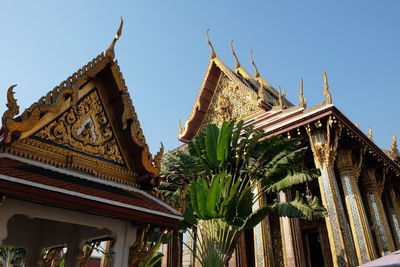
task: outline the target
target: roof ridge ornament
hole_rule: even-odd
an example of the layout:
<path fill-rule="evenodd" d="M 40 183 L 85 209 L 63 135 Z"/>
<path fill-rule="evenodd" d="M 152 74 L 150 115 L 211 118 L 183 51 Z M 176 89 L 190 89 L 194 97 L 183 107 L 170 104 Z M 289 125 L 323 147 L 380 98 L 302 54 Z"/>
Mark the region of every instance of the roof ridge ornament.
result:
<path fill-rule="evenodd" d="M 397 153 L 399 153 L 399 151 L 397 147 L 397 138 L 395 134 L 391 134 L 392 138 L 391 148 L 392 152 Z"/>
<path fill-rule="evenodd" d="M 236 54 L 234 50 L 233 44 L 233 40 L 231 40 L 231 51 L 233 55 L 235 58 L 235 70 L 237 71 L 241 66 L 241 65 Z"/>
<path fill-rule="evenodd" d="M 250 51 L 250 55 L 251 63 L 254 67 L 254 78 L 258 79 L 260 76 L 260 74 L 256 65 L 253 58 L 252 51 L 251 49 Z"/>
<path fill-rule="evenodd" d="M 331 94 L 329 90 L 329 86 L 327 76 L 325 71 L 323 71 L 324 83 L 324 94 L 326 101 L 325 99 L 325 104 L 332 104 L 332 99 Z"/>
<path fill-rule="evenodd" d="M 16 84 L 11 86 L 10 86 L 7 91 L 7 103 L 6 105 L 8 109 L 4 112 L 2 118 L 2 122 L 3 126 L 6 126 L 7 122 L 8 119 L 12 119 L 17 115 L 19 114 L 19 107 L 15 98 L 14 95 L 15 92 L 12 90 L 17 86 Z"/>
<path fill-rule="evenodd" d="M 373 140 L 372 127 L 369 126 L 368 129 L 368 138 L 371 140 Z"/>
<path fill-rule="evenodd" d="M 122 17 L 120 17 L 120 24 L 118 29 L 115 35 L 113 40 L 109 46 L 103 53 L 104 56 L 109 58 L 114 60 L 115 56 L 114 48 L 117 41 L 120 37 L 122 35 L 123 21 Z"/>
<path fill-rule="evenodd" d="M 286 95 L 286 91 L 284 90 L 279 86 L 279 90 L 278 94 L 279 93 L 278 97 L 279 103 L 279 108 L 281 109 L 285 109 L 286 107 L 286 100 L 285 102 Z"/>
<path fill-rule="evenodd" d="M 210 57 L 211 59 L 215 59 L 217 57 L 213 46 L 211 42 L 209 37 L 209 33 L 210 29 L 207 29 L 206 34 L 206 38 L 207 42 L 211 49 L 211 53 Z"/>
<path fill-rule="evenodd" d="M 305 108 L 306 108 L 307 102 L 303 95 L 303 78 L 301 78 L 300 81 L 300 91 L 299 95 L 300 107 Z"/>

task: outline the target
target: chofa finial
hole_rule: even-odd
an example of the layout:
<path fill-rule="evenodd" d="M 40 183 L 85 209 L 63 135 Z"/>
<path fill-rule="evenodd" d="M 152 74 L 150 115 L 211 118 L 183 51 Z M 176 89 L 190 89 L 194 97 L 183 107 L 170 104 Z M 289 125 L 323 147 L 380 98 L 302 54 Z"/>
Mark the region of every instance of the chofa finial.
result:
<path fill-rule="evenodd" d="M 209 30 L 211 29 L 207 29 L 206 34 L 206 38 L 207 42 L 211 49 L 211 53 L 210 58 L 212 59 L 216 58 L 216 54 L 212 44 L 209 37 Z"/>
<path fill-rule="evenodd" d="M 370 127 L 368 127 L 368 138 L 372 140 L 373 140 L 372 128 Z"/>
<path fill-rule="evenodd" d="M 252 55 L 252 51 L 251 49 L 250 54 L 251 63 L 254 67 L 254 76 L 256 79 L 260 77 L 260 76 L 257 66 L 256 66 Z"/>
<path fill-rule="evenodd" d="M 324 92 L 325 100 L 325 104 L 332 104 L 332 99 L 331 94 L 329 90 L 328 80 L 327 77 L 326 72 L 323 72 L 324 82 Z"/>
<path fill-rule="evenodd" d="M 120 37 L 122 35 L 123 21 L 122 17 L 121 16 L 121 21 L 118 29 L 112 42 L 109 47 L 108 47 L 106 51 L 104 51 L 104 56 L 108 57 L 112 59 L 116 58 L 115 57 L 115 55 L 114 48 L 117 41 Z"/>
<path fill-rule="evenodd" d="M 303 78 L 301 78 L 300 81 L 300 90 L 299 97 L 300 107 L 305 108 L 306 108 L 306 104 L 307 104 L 306 100 L 303 95 Z"/>
<path fill-rule="evenodd" d="M 234 50 L 233 43 L 233 39 L 231 42 L 231 51 L 235 58 L 235 68 L 237 71 L 240 67 L 241 66 L 237 56 Z"/>

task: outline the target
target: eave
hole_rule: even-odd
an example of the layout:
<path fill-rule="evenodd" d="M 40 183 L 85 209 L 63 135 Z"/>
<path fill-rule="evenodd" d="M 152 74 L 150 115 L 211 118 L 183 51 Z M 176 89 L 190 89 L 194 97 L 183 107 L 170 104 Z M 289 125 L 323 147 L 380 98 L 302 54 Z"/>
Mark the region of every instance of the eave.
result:
<path fill-rule="evenodd" d="M 380 161 L 381 161 L 391 169 L 399 176 L 400 174 L 400 166 L 395 162 L 367 136 L 338 109 L 333 105 L 320 104 L 309 109 L 305 109 L 298 107 L 294 107 L 292 112 L 288 112 L 288 116 L 284 116 L 278 120 L 274 121 L 268 121 L 280 112 L 267 116 L 260 115 L 256 118 L 250 119 L 245 122 L 245 125 L 251 125 L 255 126 L 255 130 L 263 129 L 266 133 L 266 139 L 270 136 L 286 134 L 290 131 L 295 130 L 331 116 L 332 116 L 343 126 L 345 131 L 350 133 L 361 145 L 366 147 L 371 155 L 375 157 Z"/>

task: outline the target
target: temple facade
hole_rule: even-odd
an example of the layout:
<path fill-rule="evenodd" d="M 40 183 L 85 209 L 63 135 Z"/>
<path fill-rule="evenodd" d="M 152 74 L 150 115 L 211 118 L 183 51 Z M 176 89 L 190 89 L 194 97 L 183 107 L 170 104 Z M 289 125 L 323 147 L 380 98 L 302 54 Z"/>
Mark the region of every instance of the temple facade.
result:
<path fill-rule="evenodd" d="M 176 227 L 182 218 L 180 212 L 158 197 L 152 190 L 157 181 L 163 149 L 155 156 L 151 155 L 118 63 L 114 58 L 114 47 L 122 31 L 122 23 L 110 47 L 73 74 L 21 113 L 14 95 L 15 85 L 7 90 L 7 109 L 3 115 L 0 135 L 0 245 L 23 249 L 26 253 L 26 266 L 60 266 L 61 259 L 66 267 L 87 266 L 92 255 L 96 251 L 96 266 L 137 266 L 138 262 L 150 257 L 154 248 L 148 246 L 146 235 L 155 228 L 160 232 Z"/>
<path fill-rule="evenodd" d="M 203 126 L 212 123 L 219 124 L 223 121 L 234 119 L 243 120 L 247 126 L 253 125 L 256 130 L 264 130 L 266 137 L 277 135 L 299 139 L 310 148 L 304 162 L 307 166 L 318 168 L 321 174 L 317 180 L 311 181 L 288 192 L 281 192 L 275 197 L 279 200 L 290 200 L 295 190 L 302 192 L 307 196 L 319 196 L 329 215 L 324 219 L 312 221 L 270 216 L 252 230 L 246 232 L 241 236 L 229 265 L 242 267 L 247 266 L 266 267 L 281 266 L 357 266 L 400 249 L 400 198 L 399 194 L 400 156 L 395 135 L 393 138 L 390 152 L 383 150 L 374 143 L 371 129 L 365 134 L 333 104 L 326 73 L 323 73 L 324 86 L 320 87 L 325 99 L 321 104 L 309 108 L 303 95 L 303 85 L 301 79 L 298 105 L 286 99 L 284 91 L 276 89 L 261 76 L 252 58 L 254 69 L 253 76 L 240 64 L 232 45 L 232 52 L 236 60 L 235 69 L 228 68 L 216 54 L 209 39 L 211 50 L 211 57 L 207 71 L 189 117 L 183 126 L 179 122 L 179 140 L 185 143 L 191 140 Z M 183 247 L 183 256 L 182 267 L 199 266 L 187 248 Z M 185 235 L 182 239 L 195 249 L 195 242 Z M 263 198 L 255 206 L 261 206 L 272 199 Z"/>

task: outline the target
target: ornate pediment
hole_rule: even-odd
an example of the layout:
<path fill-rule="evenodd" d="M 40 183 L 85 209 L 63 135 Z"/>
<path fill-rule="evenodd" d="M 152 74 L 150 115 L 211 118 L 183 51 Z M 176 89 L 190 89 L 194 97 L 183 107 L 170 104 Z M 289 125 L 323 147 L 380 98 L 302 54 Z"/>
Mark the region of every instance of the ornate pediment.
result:
<path fill-rule="evenodd" d="M 112 130 L 97 91 L 94 89 L 85 96 L 73 107 L 63 113 L 63 114 L 33 135 L 31 138 L 41 141 L 59 146 L 97 158 L 123 165 L 124 161 L 118 147 Z"/>
<path fill-rule="evenodd" d="M 234 119 L 240 120 L 250 115 L 251 114 L 260 110 L 256 92 L 231 80 L 222 72 L 221 72 L 214 95 L 213 96 L 210 105 L 203 121 L 202 126 L 212 123 L 216 124 L 220 124 L 224 121 L 228 121 Z"/>

